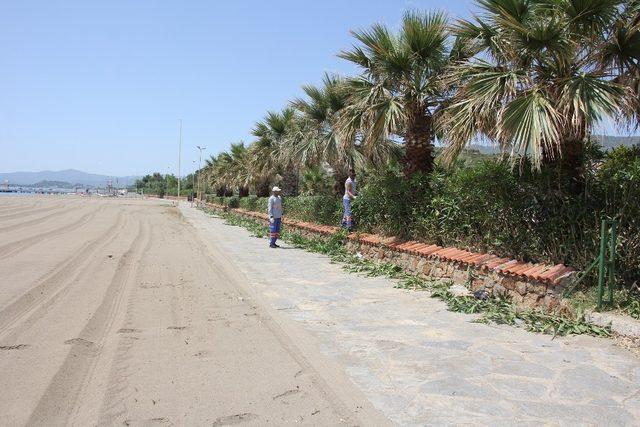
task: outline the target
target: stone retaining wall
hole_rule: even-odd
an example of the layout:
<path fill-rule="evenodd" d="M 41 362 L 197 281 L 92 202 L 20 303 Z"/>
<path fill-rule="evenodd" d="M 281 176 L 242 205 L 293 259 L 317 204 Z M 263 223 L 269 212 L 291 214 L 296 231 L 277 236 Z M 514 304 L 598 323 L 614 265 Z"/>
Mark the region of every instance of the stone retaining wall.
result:
<path fill-rule="evenodd" d="M 362 233 L 350 233 L 347 237 L 348 241 L 346 245 L 349 250 L 362 254 L 365 258 L 376 261 L 393 263 L 402 267 L 405 271 L 417 274 L 427 278 L 442 279 L 449 279 L 456 283 L 469 285 L 472 291 L 484 289 L 495 296 L 508 296 L 518 306 L 530 308 L 541 308 L 551 312 L 565 312 L 570 311 L 569 305 L 562 298 L 562 293 L 575 274 L 574 270 L 561 264 L 553 265 L 527 263 L 513 259 L 500 257 L 490 254 L 471 252 L 450 247 L 443 247 L 415 241 L 403 242 L 396 239 Z M 337 233 L 340 228 L 292 220 L 285 217 L 284 224 L 307 236 L 330 235 Z M 235 214 L 261 220 L 267 220 L 266 213 L 255 212 L 242 209 L 230 209 L 224 206 L 211 203 L 200 204 L 214 210 L 231 211 Z"/>

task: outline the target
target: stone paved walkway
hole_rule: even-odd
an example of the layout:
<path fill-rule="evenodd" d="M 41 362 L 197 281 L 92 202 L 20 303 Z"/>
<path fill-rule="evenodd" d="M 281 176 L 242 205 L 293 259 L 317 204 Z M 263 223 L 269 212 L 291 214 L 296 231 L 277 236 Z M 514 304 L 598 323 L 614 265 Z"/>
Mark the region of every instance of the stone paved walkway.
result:
<path fill-rule="evenodd" d="M 355 383 L 375 406 L 395 423 L 402 425 L 618 425 L 640 425 L 640 360 L 608 340 L 582 336 L 553 339 L 549 336 L 529 333 L 515 328 L 471 323 L 473 316 L 449 312 L 443 303 L 421 292 L 394 289 L 392 280 L 363 277 L 347 273 L 323 256 L 291 248 L 270 251 L 265 240 L 253 238 L 243 229 L 226 225 L 218 218 L 207 218 L 200 212 L 183 206 L 183 215 L 200 230 L 204 239 L 214 239 L 265 298 L 282 313 L 300 323 L 320 341 L 323 351 L 339 362 Z"/>

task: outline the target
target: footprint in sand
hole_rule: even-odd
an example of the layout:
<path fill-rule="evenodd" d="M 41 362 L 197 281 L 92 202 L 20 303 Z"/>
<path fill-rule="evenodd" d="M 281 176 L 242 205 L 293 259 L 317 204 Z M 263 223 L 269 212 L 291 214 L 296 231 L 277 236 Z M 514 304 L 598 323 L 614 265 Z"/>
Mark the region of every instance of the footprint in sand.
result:
<path fill-rule="evenodd" d="M 122 328 L 118 330 L 117 333 L 121 334 L 132 333 L 137 333 L 141 332 L 141 330 L 132 328 Z"/>
<path fill-rule="evenodd" d="M 21 350 L 25 349 L 26 348 L 30 346 L 26 344 L 18 344 L 16 345 L 8 345 L 0 346 L 0 350 L 4 351 Z"/>
<path fill-rule="evenodd" d="M 142 420 L 126 420 L 122 423 L 126 426 L 145 426 L 161 424 L 162 425 L 173 425 L 173 423 L 168 419 L 164 417 L 159 417 L 157 418 L 148 419 Z"/>
<path fill-rule="evenodd" d="M 240 413 L 242 414 L 237 414 L 229 416 L 219 417 L 213 422 L 212 427 L 216 427 L 223 426 L 239 424 L 257 419 L 259 417 L 255 414 L 249 413 Z"/>
<path fill-rule="evenodd" d="M 88 348 L 94 346 L 94 343 L 90 341 L 86 340 L 82 338 L 74 338 L 64 342 L 65 344 L 72 345 L 78 344 L 84 346 Z"/>
<path fill-rule="evenodd" d="M 273 400 L 276 400 L 284 398 L 300 393 L 300 389 L 298 388 L 294 389 L 291 389 L 284 392 L 280 394 L 273 397 Z"/>
<path fill-rule="evenodd" d="M 209 354 L 209 352 L 202 350 L 203 351 L 199 351 L 193 355 L 195 356 L 193 357 L 202 358 L 200 359 L 206 358 Z"/>

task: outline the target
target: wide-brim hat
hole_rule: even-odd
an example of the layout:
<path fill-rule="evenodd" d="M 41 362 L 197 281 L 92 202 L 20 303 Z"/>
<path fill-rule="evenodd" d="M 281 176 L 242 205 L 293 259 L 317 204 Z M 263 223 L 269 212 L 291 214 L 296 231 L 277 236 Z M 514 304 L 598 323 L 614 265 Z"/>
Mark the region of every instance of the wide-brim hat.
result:
<path fill-rule="evenodd" d="M 278 187 L 278 186 L 274 186 L 272 189 L 273 192 L 278 192 L 282 190 Z"/>

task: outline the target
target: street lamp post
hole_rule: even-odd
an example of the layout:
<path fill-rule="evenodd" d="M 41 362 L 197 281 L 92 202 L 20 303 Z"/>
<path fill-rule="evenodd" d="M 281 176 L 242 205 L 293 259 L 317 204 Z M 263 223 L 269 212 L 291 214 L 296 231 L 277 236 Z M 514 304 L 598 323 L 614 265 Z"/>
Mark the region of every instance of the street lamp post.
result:
<path fill-rule="evenodd" d="M 206 147 L 197 146 L 196 148 L 198 148 L 200 152 L 199 161 L 198 176 L 198 180 L 197 191 L 198 199 L 201 199 L 200 189 L 201 175 L 201 170 L 202 152 L 207 149 L 206 148 Z"/>
<path fill-rule="evenodd" d="M 194 199 L 194 191 L 196 188 L 195 181 L 195 177 L 197 173 L 197 170 L 195 170 L 196 162 L 196 160 L 193 160 L 194 172 L 192 175 L 192 182 L 191 201 L 191 207 L 193 207 Z"/>
<path fill-rule="evenodd" d="M 179 122 L 179 145 L 178 166 L 178 189 L 177 191 L 178 201 L 180 197 L 181 187 L 180 189 L 181 183 L 181 156 L 182 134 L 182 119 L 180 119 Z"/>

